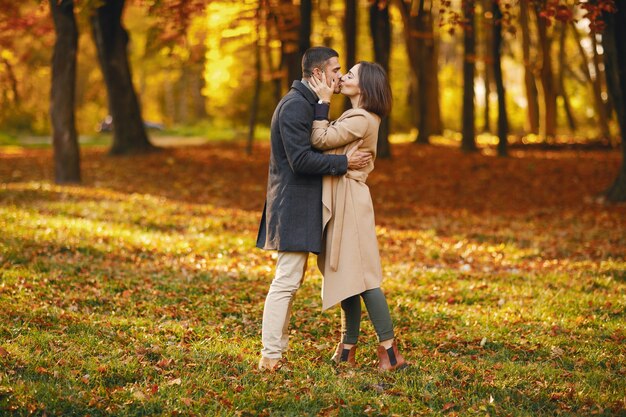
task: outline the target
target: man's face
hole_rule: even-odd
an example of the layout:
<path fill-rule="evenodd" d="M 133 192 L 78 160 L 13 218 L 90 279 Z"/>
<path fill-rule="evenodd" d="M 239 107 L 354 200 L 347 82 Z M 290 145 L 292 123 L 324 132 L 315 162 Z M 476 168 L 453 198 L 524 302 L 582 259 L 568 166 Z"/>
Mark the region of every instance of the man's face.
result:
<path fill-rule="evenodd" d="M 340 71 L 340 65 L 337 57 L 332 57 L 326 61 L 326 64 L 324 69 L 328 86 L 330 86 L 333 80 L 335 80 L 335 89 L 334 93 L 336 94 L 340 93 L 341 87 L 340 83 L 342 83 L 340 79 L 342 75 Z"/>

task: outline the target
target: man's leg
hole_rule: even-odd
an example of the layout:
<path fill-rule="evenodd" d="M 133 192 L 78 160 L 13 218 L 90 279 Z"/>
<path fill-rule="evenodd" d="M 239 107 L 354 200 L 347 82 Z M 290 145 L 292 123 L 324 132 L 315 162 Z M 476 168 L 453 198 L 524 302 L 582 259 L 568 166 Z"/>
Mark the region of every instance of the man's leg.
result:
<path fill-rule="evenodd" d="M 284 326 L 282 331 L 281 348 L 281 352 L 284 353 L 287 351 L 289 338 L 289 326 L 292 307 L 295 296 L 295 291 L 289 302 L 288 309 L 284 322 Z M 303 263 L 301 274 L 302 277 L 299 282 L 298 287 L 299 287 L 303 280 L 307 269 L 308 252 L 307 254 L 306 252 L 307 258 Z"/>
<path fill-rule="evenodd" d="M 279 252 L 276 269 L 276 274 L 270 286 L 265 302 L 262 327 L 262 338 L 263 348 L 261 353 L 264 358 L 275 359 L 280 359 L 287 346 L 289 317 L 293 298 L 303 279 L 308 257 L 308 252 Z"/>

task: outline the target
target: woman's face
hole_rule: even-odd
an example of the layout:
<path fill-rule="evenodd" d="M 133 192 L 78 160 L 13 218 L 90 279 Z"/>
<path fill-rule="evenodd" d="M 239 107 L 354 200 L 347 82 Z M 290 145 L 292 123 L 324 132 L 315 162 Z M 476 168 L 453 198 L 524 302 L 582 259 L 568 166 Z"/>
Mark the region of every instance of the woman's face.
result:
<path fill-rule="evenodd" d="M 357 64 L 351 68 L 349 72 L 341 77 L 341 93 L 349 97 L 355 96 L 360 94 L 359 80 L 358 76 L 358 72 L 360 64 Z"/>

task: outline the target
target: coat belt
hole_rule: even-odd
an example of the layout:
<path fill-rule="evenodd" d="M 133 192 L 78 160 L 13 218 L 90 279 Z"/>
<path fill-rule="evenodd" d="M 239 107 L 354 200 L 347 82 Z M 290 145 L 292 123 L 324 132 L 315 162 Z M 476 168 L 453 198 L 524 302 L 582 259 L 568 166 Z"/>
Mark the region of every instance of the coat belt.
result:
<path fill-rule="evenodd" d="M 345 215 L 346 201 L 350 197 L 349 192 L 348 180 L 353 180 L 364 183 L 367 178 L 368 174 L 360 171 L 348 171 L 346 175 L 339 177 L 334 177 L 328 176 L 324 177 L 323 194 L 322 200 L 323 204 L 323 227 L 325 227 L 334 215 L 334 221 L 332 229 L 332 236 L 326 257 L 329 256 L 330 266 L 333 271 L 337 271 L 340 253 L 341 242 L 343 231 L 343 226 Z M 335 185 L 336 183 L 336 193 L 332 193 Z"/>

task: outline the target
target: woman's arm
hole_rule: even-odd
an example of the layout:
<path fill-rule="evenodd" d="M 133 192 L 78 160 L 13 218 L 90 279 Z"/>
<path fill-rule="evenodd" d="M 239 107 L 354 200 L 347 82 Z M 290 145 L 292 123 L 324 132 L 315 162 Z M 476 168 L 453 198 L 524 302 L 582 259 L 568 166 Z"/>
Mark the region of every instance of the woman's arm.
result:
<path fill-rule="evenodd" d="M 311 138 L 311 143 L 314 148 L 321 150 L 327 150 L 341 147 L 360 139 L 364 137 L 368 126 L 368 122 L 364 114 L 355 113 L 332 123 L 327 120 L 314 120 Z"/>

